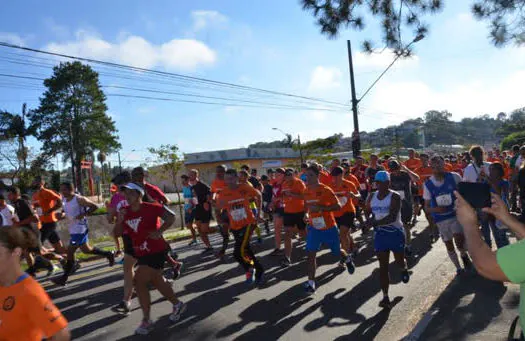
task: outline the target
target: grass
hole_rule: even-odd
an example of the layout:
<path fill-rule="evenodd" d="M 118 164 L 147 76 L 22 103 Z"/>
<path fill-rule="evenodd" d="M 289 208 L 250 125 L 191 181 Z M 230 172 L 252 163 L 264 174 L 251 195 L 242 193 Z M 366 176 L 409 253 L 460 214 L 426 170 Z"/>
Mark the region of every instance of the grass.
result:
<path fill-rule="evenodd" d="M 105 206 L 101 206 L 91 214 L 92 216 L 103 215 L 107 214 L 107 209 Z M 173 202 L 171 203 L 170 203 L 169 207 L 175 207 L 179 205 L 183 204 L 183 202 Z"/>

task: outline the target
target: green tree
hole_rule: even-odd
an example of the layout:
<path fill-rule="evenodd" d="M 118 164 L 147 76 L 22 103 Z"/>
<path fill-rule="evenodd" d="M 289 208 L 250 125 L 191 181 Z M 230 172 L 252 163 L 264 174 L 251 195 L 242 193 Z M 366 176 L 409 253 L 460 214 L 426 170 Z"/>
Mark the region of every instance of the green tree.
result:
<path fill-rule="evenodd" d="M 330 38 L 335 38 L 342 29 L 347 28 L 362 30 L 365 26 L 365 17 L 375 22 L 380 26 L 381 38 L 383 45 L 394 50 L 397 55 L 410 55 L 411 51 L 407 48 L 417 37 L 427 35 L 428 27 L 423 21 L 426 16 L 439 12 L 444 6 L 444 1 L 440 0 L 371 0 L 367 1 L 359 0 L 301 0 L 303 9 L 312 12 L 322 33 Z M 525 0 L 477 0 L 473 2 L 472 10 L 474 17 L 490 22 L 490 34 L 493 42 L 497 47 L 509 42 L 513 42 L 519 45 L 525 44 Z M 369 39 L 363 42 L 363 49 L 370 52 L 374 50 L 374 43 Z"/>
<path fill-rule="evenodd" d="M 413 131 L 407 135 L 403 136 L 402 141 L 403 146 L 407 148 L 418 148 L 420 143 L 420 138 L 418 133 L 416 132 L 418 131 Z"/>
<path fill-rule="evenodd" d="M 177 181 L 179 171 L 184 167 L 184 161 L 177 145 L 165 144 L 167 145 L 162 145 L 158 148 L 148 148 L 148 151 L 152 154 L 156 156 L 156 160 L 154 162 L 159 166 L 149 170 L 155 172 L 158 177 L 171 180 L 178 197 L 178 203 L 182 202 L 179 187 Z M 180 217 L 180 227 L 184 228 L 183 211 L 183 205 L 178 205 Z"/>
<path fill-rule="evenodd" d="M 506 136 L 513 133 L 525 130 L 525 107 L 514 110 L 503 123 L 498 130 L 498 134 L 503 135 L 501 136 Z"/>
<path fill-rule="evenodd" d="M 513 145 L 520 145 L 520 146 L 525 144 L 525 132 L 521 131 L 523 132 L 519 132 L 513 133 L 504 138 L 501 143 L 501 150 L 506 150 L 510 149 Z"/>
<path fill-rule="evenodd" d="M 115 122 L 107 114 L 106 97 L 101 89 L 97 73 L 88 65 L 84 65 L 79 62 L 66 62 L 54 67 L 52 76 L 44 81 L 46 89 L 40 101 L 40 107 L 31 116 L 32 122 L 36 125 L 38 139 L 43 142 L 42 148 L 45 155 L 50 156 L 61 154 L 65 160 L 70 159 L 72 166 L 72 176 L 76 183 L 78 188 L 82 190 L 82 179 L 80 165 L 82 160 L 91 155 L 93 150 L 97 150 L 107 153 L 112 152 L 120 148 Z"/>

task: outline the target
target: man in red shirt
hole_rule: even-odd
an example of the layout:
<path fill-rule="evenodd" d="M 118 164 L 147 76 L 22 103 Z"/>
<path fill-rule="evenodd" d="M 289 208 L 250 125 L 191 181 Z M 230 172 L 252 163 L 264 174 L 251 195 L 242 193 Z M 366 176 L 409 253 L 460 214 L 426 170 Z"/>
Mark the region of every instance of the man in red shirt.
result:
<path fill-rule="evenodd" d="M 155 201 L 163 205 L 167 205 L 171 202 L 160 188 L 145 181 L 145 171 L 143 167 L 137 167 L 133 169 L 131 174 L 133 182 L 143 184 L 146 193 Z"/>

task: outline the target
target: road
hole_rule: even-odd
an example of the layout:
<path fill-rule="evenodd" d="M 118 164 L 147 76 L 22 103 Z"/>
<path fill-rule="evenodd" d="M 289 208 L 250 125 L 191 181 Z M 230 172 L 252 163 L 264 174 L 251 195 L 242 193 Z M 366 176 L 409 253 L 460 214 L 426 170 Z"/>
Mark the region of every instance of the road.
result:
<path fill-rule="evenodd" d="M 147 337 L 133 336 L 134 329 L 140 324 L 141 314 L 137 300 L 133 299 L 133 312 L 127 317 L 116 315 L 109 308 L 120 301 L 122 294 L 122 266 L 110 268 L 102 260 L 85 264 L 66 288 L 55 287 L 48 281 L 43 281 L 43 285 L 68 320 L 75 340 L 265 340 L 399 340 L 410 334 L 415 341 L 421 336 L 440 329 L 438 322 L 443 323 L 452 312 L 446 311 L 421 328 L 421 320 L 446 289 L 459 281 L 467 282 L 471 291 L 463 292 L 461 287 L 454 303 L 464 295 L 472 293 L 472 278 L 457 278 L 442 242 L 430 243 L 426 223 L 419 223 L 414 229 L 413 256 L 409 264 L 412 275 L 409 284 L 403 284 L 396 268 L 392 263 L 390 297 L 396 304 L 390 311 L 379 309 L 378 303 L 382 297 L 379 286 L 377 260 L 373 254 L 371 234 L 363 236 L 360 232 L 354 235 L 360 249 L 356 262 L 357 271 L 352 275 L 338 269 L 328 250 L 318 253 L 317 292 L 312 296 L 305 296 L 301 286 L 306 278 L 305 252 L 299 248 L 294 250 L 292 268 L 280 269 L 279 260 L 269 255 L 273 246 L 273 236 L 265 236 L 263 245 L 256 245 L 258 255 L 266 268 L 267 282 L 262 288 L 254 288 L 244 283 L 244 273 L 231 257 L 231 247 L 226 262 L 220 262 L 213 256 L 201 257 L 201 247 L 187 248 L 187 240 L 173 244 L 185 264 L 184 274 L 174 285 L 177 295 L 189 305 L 181 321 L 174 325 L 167 319 L 172 306 L 152 290 L 152 318 L 155 322 L 155 330 Z M 485 327 L 502 312 L 488 314 L 481 327 Z M 212 240 L 218 248 L 219 241 L 216 234 Z M 509 315 L 516 314 L 517 309 L 515 303 Z M 445 303 L 454 297 L 444 298 Z M 455 306 L 449 305 L 448 309 L 453 310 Z M 428 335 L 419 339 L 432 338 Z"/>

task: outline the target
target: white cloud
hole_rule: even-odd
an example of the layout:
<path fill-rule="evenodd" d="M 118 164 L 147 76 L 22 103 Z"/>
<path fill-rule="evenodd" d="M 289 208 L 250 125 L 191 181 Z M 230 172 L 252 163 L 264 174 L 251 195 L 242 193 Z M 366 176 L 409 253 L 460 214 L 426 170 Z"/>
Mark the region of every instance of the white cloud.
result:
<path fill-rule="evenodd" d="M 213 65 L 216 60 L 216 52 L 202 42 L 194 39 L 174 39 L 159 45 L 153 44 L 142 37 L 131 35 L 120 35 L 119 40 L 115 43 L 110 42 L 101 38 L 95 33 L 82 30 L 78 30 L 74 41 L 59 43 L 53 42 L 44 47 L 44 49 L 53 52 L 126 64 L 138 67 L 147 68 L 162 67 L 168 69 L 177 70 L 192 71 L 201 66 L 206 66 Z"/>
<path fill-rule="evenodd" d="M 391 49 L 386 49 L 381 52 L 374 52 L 370 54 L 369 53 L 361 52 L 356 53 L 353 58 L 354 66 L 357 69 L 367 69 L 365 68 L 373 69 L 378 68 L 378 69 L 386 67 L 392 63 L 396 56 Z M 411 57 L 398 60 L 395 65 L 396 68 L 412 66 L 417 64 L 419 60 L 418 56 L 415 55 Z"/>
<path fill-rule="evenodd" d="M 216 11 L 208 10 L 199 10 L 191 12 L 191 16 L 193 21 L 193 32 L 198 32 L 210 27 L 211 26 L 215 26 L 224 24 L 228 22 L 228 18 L 220 13 Z"/>
<path fill-rule="evenodd" d="M 465 117 L 472 117 L 487 114 L 493 115 L 502 111 L 507 112 L 523 106 L 522 85 L 525 74 L 525 68 L 498 80 L 490 80 L 484 81 L 472 80 L 447 87 L 442 90 L 435 90 L 425 83 L 420 81 L 392 82 L 386 81 L 378 85 L 375 90 L 373 99 L 363 107 L 364 117 L 373 116 L 378 117 L 389 124 L 398 123 L 409 118 L 422 117 L 425 112 L 432 109 L 441 110 L 447 110 L 452 113 L 454 120 L 459 120 Z M 370 115 L 365 114 L 370 111 Z"/>
<path fill-rule="evenodd" d="M 15 45 L 24 46 L 25 46 L 25 40 L 21 36 L 14 33 L 6 32 L 0 32 L 0 41 L 10 43 Z"/>
<path fill-rule="evenodd" d="M 341 70 L 335 67 L 331 67 L 317 66 L 312 73 L 308 89 L 310 91 L 316 91 L 333 89 L 339 87 L 342 76 Z"/>

